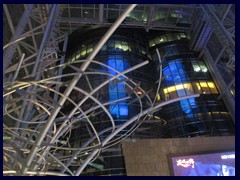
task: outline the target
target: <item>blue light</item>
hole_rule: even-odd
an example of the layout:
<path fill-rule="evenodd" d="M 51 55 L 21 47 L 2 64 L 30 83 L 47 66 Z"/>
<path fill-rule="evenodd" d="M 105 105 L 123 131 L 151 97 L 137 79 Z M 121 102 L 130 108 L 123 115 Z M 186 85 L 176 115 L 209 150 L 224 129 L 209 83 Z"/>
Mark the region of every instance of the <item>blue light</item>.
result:
<path fill-rule="evenodd" d="M 184 100 L 181 100 L 180 102 L 182 109 L 190 119 L 191 117 L 192 119 L 193 115 L 190 104 L 189 103 L 188 99 Z M 190 98 L 193 99 L 195 98 Z"/>
<path fill-rule="evenodd" d="M 114 81 L 110 82 L 109 87 L 109 99 L 110 101 L 126 97 L 127 93 L 126 94 L 125 83 L 117 80 Z M 117 116 L 117 118 L 120 118 L 124 116 L 128 116 L 128 108 L 126 100 L 125 101 L 117 102 L 119 103 L 110 104 L 109 109 L 111 114 Z M 116 58 L 112 56 L 110 56 L 107 62 L 108 66 L 109 66 L 119 71 L 119 72 L 123 72 L 125 69 L 129 67 L 128 63 L 121 58 L 121 56 L 119 56 Z M 114 75 L 117 73 L 113 71 L 112 70 L 108 69 L 108 71 L 110 74 Z M 121 75 L 120 79 L 124 79 L 123 75 L 122 77 Z"/>
<path fill-rule="evenodd" d="M 186 81 L 186 74 L 183 67 L 182 63 L 179 58 L 176 61 L 172 62 L 169 63 L 169 67 L 164 68 L 163 72 L 164 76 L 168 74 L 168 73 L 172 75 L 173 76 L 173 80 L 170 78 L 166 78 L 165 80 L 169 82 L 172 81 L 175 83 L 173 84 L 178 84 Z M 192 106 L 196 105 L 195 100 L 195 98 L 189 98 L 191 99 L 182 100 L 180 101 L 181 107 L 183 111 L 188 117 L 190 119 L 194 118 L 193 117 Z M 186 94 L 184 90 L 177 90 L 178 95 L 179 97 L 186 96 Z M 184 77 L 185 78 L 180 78 L 180 77 Z M 171 74 L 170 72 L 171 69 Z"/>

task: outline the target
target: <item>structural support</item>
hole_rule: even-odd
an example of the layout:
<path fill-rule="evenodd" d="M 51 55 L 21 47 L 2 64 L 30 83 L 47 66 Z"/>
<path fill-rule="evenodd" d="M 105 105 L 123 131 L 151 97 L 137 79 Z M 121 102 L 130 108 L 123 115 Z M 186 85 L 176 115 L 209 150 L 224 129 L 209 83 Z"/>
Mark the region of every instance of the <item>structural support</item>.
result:
<path fill-rule="evenodd" d="M 104 4 L 99 4 L 99 22 L 102 23 L 103 23 L 104 7 Z"/>
<path fill-rule="evenodd" d="M 11 39 L 10 42 L 12 42 L 19 38 L 20 36 L 23 32 L 30 18 L 30 16 L 34 7 L 34 5 L 33 4 L 29 4 L 28 6 L 27 4 L 27 8 L 23 14 L 20 20 L 16 29 L 15 34 Z M 11 62 L 12 59 L 15 51 L 17 47 L 18 43 L 17 41 L 16 43 L 15 43 L 11 45 L 7 48 L 5 54 L 4 52 L 3 63 L 3 77 L 4 75 L 5 69 L 8 67 Z"/>
<path fill-rule="evenodd" d="M 31 76 L 34 77 L 35 80 L 39 80 L 41 76 L 41 73 L 38 73 L 36 76 L 35 75 L 35 74 L 39 68 L 41 63 L 40 63 L 44 55 L 44 49 L 46 46 L 47 41 L 48 41 L 51 34 L 52 29 L 55 21 L 55 16 L 58 11 L 58 5 L 55 4 L 51 12 L 47 26 L 39 49 L 34 66 L 32 72 Z M 27 101 L 24 101 L 23 104 L 21 111 L 21 112 L 24 111 L 24 114 L 23 119 L 27 119 L 27 118 L 29 114 L 32 110 L 33 105 L 32 103 L 28 104 Z M 35 89 L 33 88 L 36 88 L 36 86 L 32 87 L 33 86 L 29 86 L 27 90 L 27 91 L 31 91 Z M 27 127 L 27 124 L 22 124 L 22 127 L 25 128 Z M 30 95 L 30 99 L 31 98 L 34 96 Z"/>
<path fill-rule="evenodd" d="M 195 94 L 193 95 L 181 97 L 174 99 L 169 100 L 161 103 L 156 106 L 153 108 L 151 107 L 143 111 L 142 113 L 138 114 L 132 118 L 128 121 L 123 124 L 112 133 L 108 136 L 102 141 L 102 147 L 103 147 L 116 135 L 125 128 L 138 119 L 138 118 L 143 116 L 147 114 L 153 110 L 159 109 L 159 108 L 174 102 L 176 102 L 187 99 L 191 98 L 195 98 L 200 96 L 200 94 Z M 78 169 L 75 174 L 75 176 L 79 176 L 84 169 L 87 165 L 98 152 L 100 149 L 101 148 L 97 148 L 87 157 L 83 163 Z"/>
<path fill-rule="evenodd" d="M 11 17 L 6 4 L 3 4 L 3 8 L 7 19 L 8 23 L 9 26 L 12 34 L 13 37 L 15 33 L 14 27 L 12 22 Z M 17 50 L 20 57 L 22 53 L 20 48 L 21 47 L 17 46 Z M 17 41 L 19 40 L 14 40 Z"/>
<path fill-rule="evenodd" d="M 64 96 L 60 99 L 58 103 L 60 106 L 55 107 L 51 113 L 51 114 L 45 125 L 42 129 L 37 139 L 26 160 L 26 166 L 24 166 L 21 170 L 21 174 L 25 174 L 29 168 L 36 154 L 36 153 L 47 133 L 52 124 L 60 110 L 62 105 L 64 104 L 67 99 L 67 98 L 72 91 L 75 86 L 80 78 L 82 77 L 82 73 L 81 72 L 84 72 L 87 68 L 93 59 L 99 51 L 109 38 L 122 22 L 131 11 L 135 8 L 136 4 L 131 4 L 116 21 L 103 37 L 96 46 L 92 53 L 87 57 L 87 61 L 80 67 L 80 72 L 79 74 L 75 76 L 64 93 Z"/>
<path fill-rule="evenodd" d="M 64 43 L 62 51 L 65 52 L 66 52 L 67 48 L 68 40 L 68 36 L 69 35 L 65 34 Z M 61 57 L 60 64 L 64 64 L 65 56 L 65 54 Z M 62 65 L 59 69 L 58 74 L 58 76 L 62 74 L 63 67 Z M 54 100 L 56 103 L 58 99 L 58 95 L 56 92 L 54 95 Z M 60 76 L 57 80 L 59 83 L 61 81 L 61 77 Z M 56 91 L 59 91 L 59 87 L 56 87 Z"/>
<path fill-rule="evenodd" d="M 158 49 L 156 49 L 157 57 L 158 55 L 159 65 L 159 78 L 157 90 L 155 96 L 153 103 L 153 105 L 154 105 L 157 98 L 157 96 L 159 92 L 160 87 L 162 79 L 162 60 Z"/>
<path fill-rule="evenodd" d="M 217 64 L 221 57 L 226 48 L 224 46 L 223 48 L 216 59 L 214 61 L 214 65 L 218 65 Z"/>
<path fill-rule="evenodd" d="M 157 9 L 156 5 L 152 5 L 149 13 L 148 16 L 146 28 L 147 33 L 151 28 L 152 26 L 153 21 L 154 23 L 153 18 L 155 17 L 156 11 L 156 7 Z"/>
<path fill-rule="evenodd" d="M 53 7 L 52 11 L 51 12 L 47 26 L 39 49 L 39 52 L 36 59 L 34 67 L 32 73 L 32 75 L 33 77 L 36 72 L 39 66 L 39 63 L 42 58 L 44 53 L 43 49 L 44 49 L 47 42 L 50 36 L 52 28 L 53 28 L 55 16 L 58 10 L 58 5 L 55 4 Z M 36 80 L 38 80 L 37 77 Z"/>
<path fill-rule="evenodd" d="M 20 62 L 19 62 L 16 70 L 14 74 L 14 76 L 12 80 L 13 83 L 15 81 L 17 77 L 22 64 L 23 60 L 25 56 L 24 52 L 21 57 Z"/>

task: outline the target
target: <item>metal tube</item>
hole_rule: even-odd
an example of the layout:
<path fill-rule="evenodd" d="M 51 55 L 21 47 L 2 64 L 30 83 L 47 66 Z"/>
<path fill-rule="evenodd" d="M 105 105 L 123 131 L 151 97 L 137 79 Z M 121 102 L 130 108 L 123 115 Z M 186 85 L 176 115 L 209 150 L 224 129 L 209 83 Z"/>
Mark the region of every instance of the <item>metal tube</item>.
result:
<path fill-rule="evenodd" d="M 216 59 L 214 59 L 214 65 L 218 65 L 217 64 L 221 57 L 226 48 L 227 47 L 223 47 L 221 51 L 218 55 Z"/>
<path fill-rule="evenodd" d="M 31 14 L 34 7 L 34 5 L 33 4 L 29 4 L 23 14 L 20 20 L 16 29 L 15 34 L 11 39 L 10 42 L 12 42 L 16 39 L 18 39 L 23 32 L 29 20 Z M 3 61 L 3 74 L 4 76 L 5 69 L 8 67 L 11 62 L 13 55 L 18 44 L 19 43 L 15 43 L 10 46 L 9 46 L 4 54 Z"/>
<path fill-rule="evenodd" d="M 16 70 L 14 76 L 12 80 L 12 82 L 14 82 L 18 74 L 22 63 L 25 56 L 24 52 L 21 57 L 20 62 L 19 62 Z"/>
<path fill-rule="evenodd" d="M 227 90 L 229 90 L 233 84 L 234 82 L 235 84 L 235 76 L 228 85 L 227 88 Z"/>
<path fill-rule="evenodd" d="M 65 52 L 66 52 L 67 48 L 68 38 L 67 34 L 65 34 L 64 43 L 62 51 Z M 65 55 L 64 55 L 61 57 L 60 64 L 63 64 L 65 59 Z M 63 67 L 62 65 L 59 69 L 58 74 L 59 75 L 63 74 L 62 73 Z M 54 101 L 56 101 L 56 103 L 58 99 L 58 95 L 56 92 L 54 95 Z M 61 77 L 60 76 L 57 80 L 59 83 L 61 81 Z M 56 87 L 56 91 L 59 91 L 59 87 Z"/>
<path fill-rule="evenodd" d="M 141 113 L 133 117 L 133 118 L 126 122 L 115 131 L 109 135 L 106 139 L 103 140 L 102 145 L 103 146 L 113 137 L 118 133 L 125 128 L 130 124 L 133 122 L 140 116 L 146 115 L 148 113 L 152 110 L 154 110 L 158 109 L 163 106 L 167 105 L 171 103 L 176 102 L 187 99 L 191 98 L 195 98 L 200 96 L 200 94 L 193 94 L 195 95 L 183 96 L 185 97 L 180 97 L 166 101 L 163 102 L 158 104 L 158 105 L 152 108 L 152 107 L 145 110 Z"/>
<path fill-rule="evenodd" d="M 64 93 L 64 97 L 61 98 L 58 103 L 60 106 L 55 107 L 45 125 L 39 135 L 26 160 L 26 166 L 21 169 L 21 173 L 24 174 L 26 173 L 30 166 L 36 153 L 44 138 L 52 124 L 60 110 L 62 105 L 63 105 L 66 100 L 66 96 L 70 96 L 69 95 L 78 81 L 81 77 L 83 73 L 79 73 L 79 74 L 75 76 Z M 135 8 L 136 4 L 133 4 L 128 7 L 124 12 L 116 21 L 103 37 L 96 46 L 96 47 L 93 51 L 88 57 L 86 62 L 80 67 L 80 71 L 84 72 L 95 56 L 106 42 L 109 38 L 122 22 L 131 11 Z"/>
<path fill-rule="evenodd" d="M 44 52 L 43 51 L 43 50 L 48 39 L 50 34 L 53 27 L 54 21 L 54 17 L 57 12 L 58 8 L 58 5 L 55 4 L 53 7 L 52 11 L 51 12 L 47 26 L 41 43 L 39 50 L 39 52 L 36 59 L 34 67 L 33 66 L 32 77 L 35 74 L 39 66 L 39 63 L 42 58 Z M 38 77 L 40 74 L 37 76 Z M 37 81 L 37 78 L 36 79 Z"/>
<path fill-rule="evenodd" d="M 39 49 L 36 59 L 31 76 L 34 76 L 39 66 L 39 64 L 44 54 L 44 50 L 47 40 L 48 42 L 49 36 L 53 27 L 54 21 L 55 18 L 54 18 L 56 14 L 58 9 L 58 5 L 55 4 L 51 12 L 47 26 Z M 30 103 L 31 104 L 27 104 L 27 107 L 25 106 L 22 107 L 23 112 L 24 110 L 24 114 L 23 118 L 26 119 L 28 116 L 28 111 L 29 113 L 32 109 L 33 105 Z M 41 75 L 41 73 L 38 73 L 35 78 L 35 80 L 39 80 Z M 30 85 L 27 90 L 27 91 L 31 91 L 34 90 L 35 87 L 32 88 Z M 22 124 L 22 127 L 25 128 L 27 127 L 27 124 Z M 30 99 L 34 96 L 30 95 Z M 23 104 L 26 104 L 24 100 Z M 25 97 L 28 98 L 28 97 L 29 96 Z"/>
<path fill-rule="evenodd" d="M 227 15 L 232 5 L 233 4 L 229 4 L 226 10 L 221 19 L 222 23 L 223 22 Z"/>
<path fill-rule="evenodd" d="M 138 114 L 132 118 L 128 121 L 123 124 L 107 137 L 102 141 L 102 148 L 105 145 L 117 134 L 129 125 L 135 121 L 140 117 L 144 115 L 145 115 L 151 111 L 151 110 L 160 108 L 161 107 L 169 104 L 175 102 L 186 99 L 191 98 L 199 97 L 201 95 L 199 94 L 193 94 L 195 95 L 186 96 L 173 99 L 163 102 L 159 104 L 153 108 L 152 107 L 145 110 L 142 113 Z M 86 166 L 97 153 L 99 150 L 100 149 L 95 149 L 85 160 L 83 164 L 79 167 L 75 174 L 75 176 L 79 176 L 80 174 Z"/>
<path fill-rule="evenodd" d="M 104 8 L 104 4 L 99 4 L 99 22 L 102 23 L 103 21 Z"/>
<path fill-rule="evenodd" d="M 219 27 L 219 32 L 220 32 L 225 36 L 226 42 L 227 40 L 230 44 L 231 43 L 232 46 L 235 46 L 235 44 L 234 40 L 230 37 L 228 32 L 224 26 L 223 27 L 223 22 L 219 20 L 219 19 L 216 15 L 214 11 L 212 9 L 210 5 L 204 5 L 206 6 L 201 5 L 199 5 L 203 8 L 202 9 L 209 19 L 215 21 L 215 23 L 217 23 Z M 210 12 L 213 18 L 210 17 L 210 14 L 208 14 L 207 10 L 204 8 L 207 7 L 207 8 Z"/>
<path fill-rule="evenodd" d="M 15 32 L 14 27 L 12 22 L 11 17 L 6 4 L 3 4 L 3 8 L 7 19 L 8 23 L 9 26 L 13 36 L 14 36 Z M 17 50 L 20 57 L 22 53 L 22 52 L 20 47 L 18 46 L 17 45 Z M 14 43 L 20 40 L 18 38 Z M 4 46 L 3 49 L 4 49 L 8 46 Z M 13 43 L 11 43 L 11 42 L 7 44 L 9 45 Z"/>
<path fill-rule="evenodd" d="M 124 74 L 126 74 L 130 72 L 147 64 L 148 62 L 149 61 L 145 61 L 141 63 L 132 67 L 133 68 L 130 68 L 122 72 L 118 72 L 120 73 L 116 75 L 109 79 L 105 81 L 96 88 L 90 93 L 87 95 L 86 96 L 83 100 L 81 100 L 75 108 L 69 113 L 68 117 L 71 118 L 72 115 L 74 114 L 78 107 L 80 107 L 90 96 L 96 92 L 102 87 L 111 81 L 123 75 Z M 113 119 L 111 119 L 111 120 L 113 127 L 113 131 L 115 127 L 115 125 Z"/>
<path fill-rule="evenodd" d="M 159 62 L 159 70 L 160 68 L 159 72 L 160 70 L 159 75 L 159 80 L 157 89 L 153 103 L 154 106 L 157 96 L 158 92 L 159 94 L 160 85 L 161 87 L 162 75 L 162 62 L 160 54 L 158 49 L 156 47 L 156 50 Z"/>
<path fill-rule="evenodd" d="M 84 94 L 85 94 L 86 97 L 81 101 L 78 104 L 70 113 L 68 116 L 68 119 L 70 119 L 78 108 L 80 108 L 81 104 L 85 102 L 89 97 L 95 101 L 96 103 L 100 105 L 105 112 L 109 117 L 113 127 L 112 126 L 112 131 L 116 130 L 115 129 L 115 124 L 113 119 L 111 115 L 107 110 L 98 100 L 93 97 L 92 98 L 92 94 L 111 81 L 123 75 L 136 69 L 137 68 L 141 67 L 148 63 L 148 61 L 145 61 L 131 68 L 119 73 L 108 80 L 107 80 L 101 84 L 90 93 L 87 93 L 76 87 L 73 88 L 79 91 Z M 53 143 L 55 140 L 57 136 L 61 129 L 59 129 L 58 133 L 56 133 L 54 137 L 52 139 L 50 143 Z M 49 149 L 49 146 L 44 152 L 42 156 L 44 156 Z M 63 122 L 62 126 L 64 124 Z M 94 130 L 94 127 L 93 128 Z"/>
<path fill-rule="evenodd" d="M 80 149 L 75 152 L 74 153 L 72 157 L 70 158 L 66 164 L 66 167 L 68 167 L 72 162 L 77 155 L 81 153 L 79 152 L 83 152 L 81 151 L 84 150 L 85 147 L 95 140 L 96 136 L 94 136 L 92 137 L 81 146 L 83 147 L 78 148 Z M 111 126 L 110 128 L 105 129 L 97 134 L 99 135 L 99 136 L 108 131 L 111 130 Z M 66 170 L 65 166 L 64 168 L 63 166 L 61 173 L 64 173 Z M 119 124 L 118 126 L 120 126 Z"/>

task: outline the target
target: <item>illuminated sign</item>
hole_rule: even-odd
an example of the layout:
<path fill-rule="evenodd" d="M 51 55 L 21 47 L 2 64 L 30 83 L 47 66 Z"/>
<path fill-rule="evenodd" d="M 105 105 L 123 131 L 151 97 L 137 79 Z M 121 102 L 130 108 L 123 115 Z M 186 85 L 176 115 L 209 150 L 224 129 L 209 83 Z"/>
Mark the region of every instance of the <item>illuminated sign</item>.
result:
<path fill-rule="evenodd" d="M 221 159 L 235 159 L 235 154 L 232 154 L 228 155 L 223 155 L 222 154 Z"/>
<path fill-rule="evenodd" d="M 173 172 L 172 170 L 173 175 L 178 176 L 235 176 L 235 152 L 233 151 L 228 151 L 224 152 L 201 153 L 183 156 L 172 156 L 171 158 L 172 168 Z"/>
<path fill-rule="evenodd" d="M 177 160 L 177 166 L 181 166 L 186 168 L 192 166 L 190 167 L 194 168 L 194 160 L 191 158 L 187 159 L 183 159 Z"/>

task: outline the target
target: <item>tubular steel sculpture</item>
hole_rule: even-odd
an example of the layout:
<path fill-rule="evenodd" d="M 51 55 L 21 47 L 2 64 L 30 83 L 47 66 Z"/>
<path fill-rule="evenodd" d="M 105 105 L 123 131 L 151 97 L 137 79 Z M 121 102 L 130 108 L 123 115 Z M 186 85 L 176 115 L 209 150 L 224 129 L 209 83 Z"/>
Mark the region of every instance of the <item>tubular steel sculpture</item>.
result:
<path fill-rule="evenodd" d="M 95 48 L 86 59 L 69 62 L 65 62 L 65 56 L 58 57 L 56 53 L 56 41 L 64 42 L 63 51 L 66 51 L 67 39 L 67 35 L 55 36 L 54 29 L 59 13 L 59 9 L 58 5 L 53 5 L 52 9 L 43 37 L 39 50 L 35 56 L 35 60 L 29 61 L 31 59 L 22 54 L 21 59 L 18 63 L 14 64 L 9 67 L 9 59 L 12 54 L 9 54 L 24 37 L 20 36 L 13 38 L 9 44 L 5 46 L 8 58 L 4 59 L 5 66 L 4 73 L 4 94 L 3 107 L 4 111 L 3 134 L 4 145 L 3 160 L 3 175 L 44 175 L 67 176 L 79 176 L 86 166 L 97 158 L 101 151 L 114 145 L 120 142 L 131 134 L 141 124 L 140 122 L 150 118 L 149 114 L 167 104 L 184 99 L 200 96 L 196 95 L 188 96 L 163 102 L 159 104 L 155 103 L 156 97 L 152 100 L 146 92 L 140 87 L 137 88 L 145 95 L 149 105 L 148 109 L 142 109 L 142 97 L 133 90 L 138 84 L 125 75 L 147 64 L 147 60 L 124 71 L 120 72 L 104 64 L 94 60 L 95 56 L 107 40 L 136 5 L 130 5 L 116 21 L 99 42 Z M 99 98 L 99 93 L 103 87 L 117 80 L 121 81 L 123 76 L 125 84 L 132 92 L 140 108 L 138 114 L 121 124 L 116 124 L 109 110 L 106 106 L 131 98 L 127 97 L 108 102 L 104 102 Z M 82 79 L 92 75 L 97 75 L 107 79 L 97 86 L 87 91 L 79 85 L 75 85 Z M 113 75 L 107 71 L 92 72 L 87 68 L 91 64 L 99 64 L 117 73 Z M 71 132 L 81 126 L 82 134 L 82 139 L 77 140 L 74 145 L 68 141 L 73 137 Z M 24 77 L 19 77 L 19 71 L 27 67 L 32 67 L 32 73 Z M 62 112 L 66 103 L 74 105 L 74 108 L 67 113 Z M 77 102 L 68 96 L 73 92 L 82 98 Z M 106 118 L 104 121 L 99 122 L 93 119 L 100 114 Z M 63 74 L 62 70 L 67 67 L 72 68 L 73 72 Z M 77 169 L 73 171 L 70 167 L 72 165 L 78 165 Z M 72 79 L 65 83 L 64 78 Z M 25 20 L 30 17 L 25 16 Z M 31 11 L 32 7 L 27 12 Z"/>

